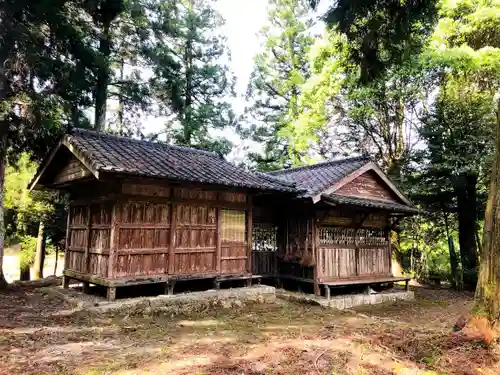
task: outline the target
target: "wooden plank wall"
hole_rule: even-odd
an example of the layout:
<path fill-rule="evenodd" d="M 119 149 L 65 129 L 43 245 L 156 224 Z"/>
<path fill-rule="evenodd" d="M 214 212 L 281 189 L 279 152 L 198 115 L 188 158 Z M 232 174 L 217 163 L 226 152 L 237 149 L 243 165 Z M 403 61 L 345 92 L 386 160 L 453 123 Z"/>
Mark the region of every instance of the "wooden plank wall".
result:
<path fill-rule="evenodd" d="M 358 197 L 380 200 L 398 202 L 399 200 L 395 194 L 390 190 L 376 173 L 372 171 L 368 171 L 335 191 L 335 194 Z"/>
<path fill-rule="evenodd" d="M 68 241 L 66 253 L 65 268 L 83 273 L 89 273 L 97 276 L 104 277 L 108 277 L 108 262 L 110 246 L 110 228 L 113 203 L 109 202 L 93 204 L 83 205 L 74 205 L 70 207 L 68 235 Z"/>
<path fill-rule="evenodd" d="M 252 223 L 247 213 L 252 211 L 246 193 L 209 190 L 198 188 L 170 187 L 153 183 L 123 183 L 120 196 L 107 203 L 73 205 L 70 213 L 67 260 L 67 269 L 108 278 L 135 278 L 155 276 L 171 276 L 190 277 L 214 275 L 245 274 L 251 272 L 251 231 Z"/>
<path fill-rule="evenodd" d="M 171 208 L 169 204 L 162 202 L 153 202 L 138 200 L 131 201 L 121 200 L 117 202 L 115 231 L 116 241 L 116 247 L 114 256 L 113 275 L 109 275 L 116 278 L 131 276 L 139 276 L 160 274 L 168 272 L 168 259 L 170 239 L 171 217 Z"/>
<path fill-rule="evenodd" d="M 323 219 L 319 232 L 318 266 L 317 270 L 318 276 L 322 281 L 338 278 L 352 278 L 370 276 L 391 276 L 391 253 L 388 241 L 387 222 L 387 215 L 374 213 L 369 215 L 365 215 L 362 223 L 355 213 L 354 215 L 339 211 L 333 212 Z"/>
<path fill-rule="evenodd" d="M 63 183 L 80 179 L 91 176 L 92 174 L 73 154 L 67 164 L 67 165 L 62 168 L 57 174 L 54 179 L 54 183 Z"/>

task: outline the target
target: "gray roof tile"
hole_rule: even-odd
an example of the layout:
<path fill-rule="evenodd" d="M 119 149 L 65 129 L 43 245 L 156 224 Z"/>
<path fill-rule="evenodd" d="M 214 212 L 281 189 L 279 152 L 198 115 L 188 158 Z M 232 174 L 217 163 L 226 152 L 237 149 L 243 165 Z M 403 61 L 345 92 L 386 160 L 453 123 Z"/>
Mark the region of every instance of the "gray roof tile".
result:
<path fill-rule="evenodd" d="M 354 206 L 370 208 L 375 208 L 391 212 L 410 213 L 414 214 L 422 212 L 416 207 L 398 203 L 364 198 L 356 197 L 346 196 L 335 194 L 325 194 L 321 196 L 325 201 L 330 201 L 337 204 Z"/>
<path fill-rule="evenodd" d="M 362 156 L 324 162 L 312 165 L 293 168 L 270 172 L 268 174 L 285 182 L 295 183 L 298 189 L 305 190 L 301 197 L 308 198 L 313 197 L 319 194 L 333 184 L 341 180 L 348 175 L 370 162 L 370 157 Z"/>
<path fill-rule="evenodd" d="M 92 166 L 97 171 L 102 171 L 127 174 L 138 176 L 159 178 L 186 181 L 269 190 L 296 192 L 294 184 L 260 173 L 251 172 L 227 162 L 224 158 L 212 152 L 122 137 L 85 130 L 78 129 L 65 136 L 65 141 L 74 147 Z"/>

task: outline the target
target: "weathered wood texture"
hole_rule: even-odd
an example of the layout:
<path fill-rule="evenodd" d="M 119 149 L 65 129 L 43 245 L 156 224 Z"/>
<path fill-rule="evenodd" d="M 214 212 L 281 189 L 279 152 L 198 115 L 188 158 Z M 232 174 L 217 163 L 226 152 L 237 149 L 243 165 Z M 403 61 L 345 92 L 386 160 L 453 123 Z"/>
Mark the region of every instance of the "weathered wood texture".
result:
<path fill-rule="evenodd" d="M 399 201 L 393 192 L 385 186 L 384 182 L 372 171 L 368 171 L 335 191 L 335 194 L 381 200 L 397 202 Z"/>
<path fill-rule="evenodd" d="M 83 274 L 88 274 L 110 279 L 153 277 L 164 275 L 189 278 L 199 275 L 224 275 L 247 274 L 249 270 L 249 237 L 247 227 L 252 224 L 247 218 L 248 209 L 233 209 L 233 204 L 246 205 L 248 197 L 244 194 L 237 192 L 220 192 L 193 188 L 173 187 L 152 183 L 141 183 L 127 182 L 122 185 L 122 196 L 116 199 L 100 203 L 72 205 L 68 233 L 67 269 Z M 224 208 L 225 204 L 232 208 Z"/>
<path fill-rule="evenodd" d="M 116 252 L 114 258 L 114 277 L 153 275 L 168 272 L 168 258 L 170 238 L 170 222 L 171 208 L 168 203 L 141 201 L 130 201 L 124 200 L 117 202 L 117 215 L 115 227 L 116 235 Z"/>
<path fill-rule="evenodd" d="M 85 273 L 89 273 L 103 277 L 107 277 L 108 273 L 108 260 L 110 244 L 110 230 L 112 207 L 112 202 L 96 204 L 71 206 L 68 233 L 68 240 L 66 258 L 66 265 L 67 269 Z"/>
<path fill-rule="evenodd" d="M 56 175 L 54 179 L 54 183 L 59 184 L 67 182 L 85 178 L 85 177 L 89 177 L 93 174 L 73 155 L 72 155 L 68 162 Z"/>
<path fill-rule="evenodd" d="M 386 213 L 364 213 L 353 211 L 348 211 L 337 209 L 333 209 L 323 213 L 320 223 L 324 226 L 332 226 L 352 228 L 356 228 L 360 227 L 365 228 L 385 228 L 388 224 L 388 217 Z"/>
<path fill-rule="evenodd" d="M 386 229 L 373 229 L 341 227 L 326 227 L 324 226 L 319 228 L 319 244 L 317 270 L 318 278 L 324 281 L 328 279 L 373 276 L 391 276 L 391 256 Z"/>

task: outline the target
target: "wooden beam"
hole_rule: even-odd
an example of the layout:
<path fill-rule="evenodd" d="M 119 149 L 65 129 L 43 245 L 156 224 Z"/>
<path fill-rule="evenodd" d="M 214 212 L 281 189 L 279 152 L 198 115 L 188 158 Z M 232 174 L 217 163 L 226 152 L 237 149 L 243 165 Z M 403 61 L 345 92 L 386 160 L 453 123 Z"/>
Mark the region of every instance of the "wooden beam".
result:
<path fill-rule="evenodd" d="M 175 252 L 176 239 L 177 217 L 177 205 L 172 202 L 171 207 L 170 240 L 169 248 L 168 265 L 168 274 L 173 275 L 175 270 L 174 266 Z"/>

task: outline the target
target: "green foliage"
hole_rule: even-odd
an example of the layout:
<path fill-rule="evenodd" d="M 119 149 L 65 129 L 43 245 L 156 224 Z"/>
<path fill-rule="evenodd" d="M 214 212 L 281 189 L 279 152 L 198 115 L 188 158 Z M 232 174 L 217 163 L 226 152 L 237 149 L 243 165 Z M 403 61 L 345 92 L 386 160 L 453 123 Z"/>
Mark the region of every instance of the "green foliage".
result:
<path fill-rule="evenodd" d="M 448 246 L 448 239 L 441 223 L 437 221 L 430 221 L 428 217 L 419 217 L 406 219 L 400 238 L 400 250 L 405 258 L 405 265 L 407 270 L 415 274 L 418 279 L 423 280 L 428 280 L 430 276 L 439 276 L 446 280 L 452 280 L 451 275 L 450 260 Z M 454 230 L 452 236 L 455 242 L 458 235 Z"/>
<path fill-rule="evenodd" d="M 324 17 L 328 25 L 347 38 L 349 61 L 360 70 L 359 78 L 362 83 L 368 83 L 381 77 L 385 72 L 403 64 L 412 56 L 418 55 L 434 25 L 436 18 L 436 6 L 437 0 L 384 0 L 340 0 L 334 2 Z M 317 4 L 319 0 L 311 0 L 313 6 Z"/>
<path fill-rule="evenodd" d="M 61 241 L 64 235 L 65 201 L 58 193 L 49 191 L 35 191 L 29 192 L 27 188 L 29 182 L 37 170 L 37 164 L 29 159 L 29 155 L 25 153 L 21 155 L 17 163 L 8 167 L 6 171 L 5 182 L 5 199 L 4 203 L 5 207 L 10 213 L 6 221 L 7 237 L 17 238 L 27 235 L 36 236 L 38 231 L 38 227 L 40 220 L 46 223 L 46 230 L 48 234 L 48 238 L 56 245 Z"/>
<path fill-rule="evenodd" d="M 242 136 L 263 144 L 263 154 L 257 153 L 250 155 L 250 159 L 258 169 L 265 170 L 277 169 L 291 164 L 291 151 L 289 147 L 289 131 L 288 126 L 296 120 L 300 114 L 299 101 L 302 86 L 309 77 L 309 67 L 308 54 L 313 41 L 310 29 L 312 23 L 307 2 L 302 0 L 272 0 L 269 4 L 268 23 L 261 31 L 260 35 L 264 42 L 263 50 L 255 57 L 255 63 L 247 91 L 247 99 L 251 104 L 246 110 L 244 120 L 245 126 L 241 126 L 239 130 Z"/>
<path fill-rule="evenodd" d="M 31 267 L 33 264 L 36 250 L 37 238 L 32 236 L 27 235 L 20 237 L 21 252 L 20 253 L 20 265 L 21 269 Z"/>
<path fill-rule="evenodd" d="M 156 42 L 148 49 L 147 54 L 152 65 L 153 75 L 150 81 L 151 89 L 160 103 L 160 113 L 168 118 L 165 131 L 168 139 L 180 145 L 213 150 L 226 155 L 231 149 L 231 145 L 226 139 L 213 137 L 212 130 L 220 130 L 234 125 L 234 117 L 229 100 L 233 95 L 234 79 L 223 59 L 229 59 L 225 44 L 227 40 L 218 33 L 225 22 L 209 2 L 198 0 L 176 0 L 174 1 L 152 1 L 151 8 L 156 16 L 151 20 Z"/>

